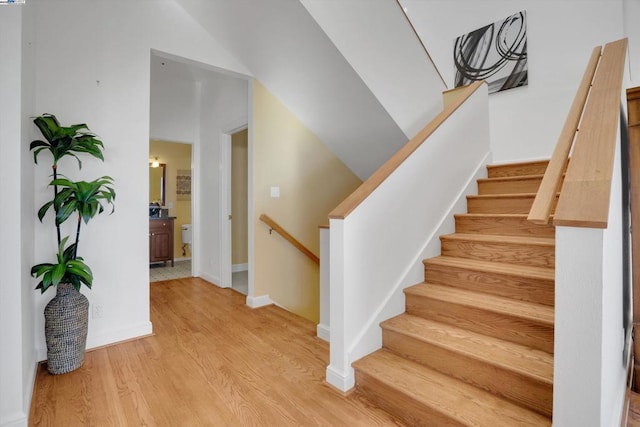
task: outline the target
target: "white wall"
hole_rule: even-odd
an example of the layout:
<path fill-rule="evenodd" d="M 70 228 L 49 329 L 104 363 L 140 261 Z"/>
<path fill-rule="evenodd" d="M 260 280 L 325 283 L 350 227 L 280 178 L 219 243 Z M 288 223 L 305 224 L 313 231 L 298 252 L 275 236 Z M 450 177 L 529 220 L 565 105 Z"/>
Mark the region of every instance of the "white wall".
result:
<path fill-rule="evenodd" d="M 150 115 L 150 137 L 154 139 L 177 142 L 195 143 L 199 126 L 199 106 L 196 101 L 197 92 L 196 83 L 189 77 L 188 70 L 190 66 L 153 54 L 151 60 Z"/>
<path fill-rule="evenodd" d="M 94 288 L 86 293 L 92 305 L 101 304 L 103 318 L 90 318 L 88 342 L 89 348 L 152 332 L 149 317 L 148 252 L 148 165 L 150 66 L 151 48 L 206 64 L 244 73 L 248 71 L 225 51 L 172 0 L 124 2 L 86 2 L 81 0 L 35 1 L 37 33 L 36 48 L 36 112 L 53 112 L 65 124 L 84 122 L 101 137 L 106 146 L 104 163 L 88 159 L 81 173 L 74 172 L 75 165 L 68 161 L 62 162 L 61 170 L 72 178 L 110 175 L 114 178 L 117 194 L 115 215 L 97 217 L 84 229 L 80 249 L 81 254 L 92 268 L 95 276 Z M 51 259 L 55 245 L 50 216 L 43 226 L 36 222 L 36 261 Z M 36 169 L 35 182 L 38 207 L 50 194 L 42 189 L 49 172 L 43 157 L 42 165 Z M 44 357 L 43 318 L 40 314 L 36 326 L 36 346 L 40 351 L 39 357 Z M 36 313 L 41 313 L 45 304 L 54 294 L 50 292 L 36 299 Z"/>
<path fill-rule="evenodd" d="M 584 425 L 605 427 L 619 425 L 626 388 L 626 363 L 623 359 L 624 335 L 622 320 L 622 241 L 620 155 L 618 142 L 614 168 L 608 225 L 606 229 L 567 227 L 556 227 L 556 267 L 554 389 L 554 425 L 563 426 Z"/>
<path fill-rule="evenodd" d="M 459 0 L 454 2 L 443 0 L 401 0 L 420 36 L 449 86 L 453 85 L 454 71 L 452 56 L 453 44 L 456 37 L 502 19 L 521 10 L 527 10 L 528 57 L 529 82 L 528 86 L 490 95 L 492 151 L 496 162 L 541 158 L 547 158 L 551 155 L 592 49 L 594 47 L 623 37 L 622 0 L 489 0 L 480 2 L 472 0 Z M 630 9 L 638 10 L 636 0 L 627 0 Z"/>
<path fill-rule="evenodd" d="M 624 33 L 629 39 L 629 66 L 631 83 L 630 87 L 640 86 L 640 25 L 638 25 L 638 18 L 640 15 L 640 0 L 623 0 L 624 29 Z"/>
<path fill-rule="evenodd" d="M 21 169 L 28 135 L 24 133 L 23 116 L 29 105 L 22 103 L 22 85 L 26 83 L 22 79 L 23 62 L 24 44 L 28 39 L 22 35 L 23 7 L 0 7 L 0 27 L 2 31 L 0 39 L 0 112 L 0 158 L 4 161 L 0 171 L 0 192 L 8 208 L 0 210 L 0 235 L 2 239 L 2 254 L 0 258 L 0 270 L 2 274 L 0 285 L 0 340 L 2 346 L 0 353 L 0 426 L 26 426 L 30 391 L 29 387 L 33 379 L 35 360 L 30 342 L 32 338 L 32 312 L 29 305 L 31 293 L 24 290 L 29 284 L 29 275 L 23 263 L 23 258 L 30 259 L 29 252 L 34 249 L 30 241 L 22 242 L 22 238 L 32 233 L 31 221 L 23 215 L 25 209 L 33 205 L 27 187 L 26 191 L 20 186 L 27 186 L 32 180 L 16 184 L 23 174 Z"/>
<path fill-rule="evenodd" d="M 318 23 L 409 139 L 422 129 L 442 108 L 441 92 L 447 88 L 414 32 L 399 5 L 393 1 L 351 0 L 301 0 L 303 4 Z"/>
<path fill-rule="evenodd" d="M 217 80 L 210 80 L 203 82 L 201 90 L 201 117 L 199 138 L 201 150 L 199 158 L 201 190 L 200 191 L 200 227 L 198 247 L 201 252 L 199 271 L 201 276 L 223 286 L 230 286 L 226 272 L 230 267 L 231 258 L 230 247 L 220 247 L 223 240 L 222 227 L 231 227 L 229 222 L 224 223 L 224 217 L 220 211 L 222 200 L 225 194 L 220 185 L 227 185 L 221 179 L 224 158 L 221 148 L 222 132 L 240 124 L 247 124 L 248 110 L 248 81 L 244 79 L 219 76 Z"/>

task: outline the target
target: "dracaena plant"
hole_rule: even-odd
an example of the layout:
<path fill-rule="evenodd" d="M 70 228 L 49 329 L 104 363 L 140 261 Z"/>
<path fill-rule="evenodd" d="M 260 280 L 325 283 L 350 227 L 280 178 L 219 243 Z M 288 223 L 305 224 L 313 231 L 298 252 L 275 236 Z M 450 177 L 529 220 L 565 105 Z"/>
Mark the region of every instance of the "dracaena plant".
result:
<path fill-rule="evenodd" d="M 38 217 L 41 222 L 52 207 L 55 214 L 55 224 L 57 236 L 58 250 L 56 263 L 44 263 L 33 266 L 31 272 L 32 276 L 42 279 L 36 288 L 44 292 L 51 286 L 55 286 L 61 283 L 70 283 L 79 291 L 82 283 L 91 288 L 93 277 L 91 270 L 78 255 L 82 221 L 86 224 L 96 215 L 103 212 L 106 206 L 111 206 L 113 212 L 116 194 L 113 188 L 113 179 L 107 175 L 90 182 L 82 181 L 74 182 L 59 174 L 58 161 L 67 155 L 76 159 L 81 170 L 83 164 L 77 154 L 85 153 L 103 161 L 103 143 L 88 128 L 85 123 L 65 127 L 61 126 L 54 115 L 45 114 L 35 118 L 34 122 L 47 141 L 37 140 L 31 143 L 30 147 L 34 155 L 34 161 L 37 165 L 38 154 L 47 150 L 53 158 L 52 171 L 53 178 L 49 184 L 53 189 L 53 199 L 45 203 L 38 211 Z M 74 214 L 77 214 L 75 241 L 65 248 L 69 236 L 61 238 L 61 225 Z"/>

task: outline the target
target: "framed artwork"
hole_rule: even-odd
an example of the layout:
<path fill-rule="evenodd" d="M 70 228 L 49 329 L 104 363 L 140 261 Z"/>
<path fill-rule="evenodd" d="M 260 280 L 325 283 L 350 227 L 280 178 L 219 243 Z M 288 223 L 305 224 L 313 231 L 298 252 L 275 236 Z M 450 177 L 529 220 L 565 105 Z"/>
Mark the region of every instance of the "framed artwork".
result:
<path fill-rule="evenodd" d="M 505 19 L 460 36 L 455 39 L 453 55 L 456 72 L 455 77 L 455 87 L 466 85 L 479 80 L 487 80 L 490 94 L 496 92 L 527 85 L 528 81 L 526 22 L 526 11 L 521 11 L 510 16 Z"/>
<path fill-rule="evenodd" d="M 177 173 L 176 198 L 179 201 L 187 201 L 191 200 L 191 170 L 178 170 Z"/>

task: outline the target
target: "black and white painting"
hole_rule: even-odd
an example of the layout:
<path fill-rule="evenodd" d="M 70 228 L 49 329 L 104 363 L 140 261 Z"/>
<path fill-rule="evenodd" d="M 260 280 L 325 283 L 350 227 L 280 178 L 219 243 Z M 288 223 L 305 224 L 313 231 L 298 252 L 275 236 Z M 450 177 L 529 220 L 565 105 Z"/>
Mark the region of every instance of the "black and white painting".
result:
<path fill-rule="evenodd" d="M 455 87 L 466 85 L 479 80 L 486 80 L 489 86 L 489 93 L 496 92 L 527 85 L 528 81 L 527 52 L 526 23 L 526 12 L 522 11 L 512 15 L 505 19 L 486 26 L 456 38 L 453 55 L 456 69 L 455 82 Z"/>

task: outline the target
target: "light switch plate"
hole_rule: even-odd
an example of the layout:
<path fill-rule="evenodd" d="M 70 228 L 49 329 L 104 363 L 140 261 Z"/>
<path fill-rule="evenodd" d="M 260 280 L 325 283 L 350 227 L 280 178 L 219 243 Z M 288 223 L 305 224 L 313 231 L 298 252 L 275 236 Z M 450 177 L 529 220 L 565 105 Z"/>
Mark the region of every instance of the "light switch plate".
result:
<path fill-rule="evenodd" d="M 274 186 L 273 185 L 270 189 L 270 194 L 272 198 L 276 198 L 280 197 L 280 187 Z"/>

